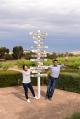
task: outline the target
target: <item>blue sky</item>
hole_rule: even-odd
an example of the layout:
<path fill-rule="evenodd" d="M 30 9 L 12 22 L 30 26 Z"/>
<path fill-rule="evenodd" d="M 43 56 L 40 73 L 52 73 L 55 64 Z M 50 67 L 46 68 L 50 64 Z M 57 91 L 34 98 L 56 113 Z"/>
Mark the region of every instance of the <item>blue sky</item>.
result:
<path fill-rule="evenodd" d="M 23 49 L 30 49 L 30 45 L 31 46 L 33 41 L 29 35 L 29 32 L 33 31 L 37 31 L 39 29 L 43 32 L 47 31 L 48 35 L 45 41 L 46 45 L 48 45 L 50 51 L 69 51 L 80 50 L 80 0 L 39 0 L 0 0 L 0 47 L 6 46 L 7 47 L 11 49 L 15 46 L 17 45 L 21 45 L 25 48 Z"/>

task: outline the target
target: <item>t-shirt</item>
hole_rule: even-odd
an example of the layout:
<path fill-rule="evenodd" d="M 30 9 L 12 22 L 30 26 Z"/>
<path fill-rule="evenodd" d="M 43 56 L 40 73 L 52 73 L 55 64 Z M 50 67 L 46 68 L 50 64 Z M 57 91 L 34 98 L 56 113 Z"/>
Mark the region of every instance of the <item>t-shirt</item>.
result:
<path fill-rule="evenodd" d="M 22 71 L 23 79 L 22 83 L 30 83 L 31 82 L 30 75 L 30 69 L 27 70 L 29 71 Z"/>
<path fill-rule="evenodd" d="M 60 69 L 65 65 L 59 65 L 55 66 L 50 66 L 49 68 L 51 71 L 51 76 L 55 78 L 58 78 L 60 73 Z"/>

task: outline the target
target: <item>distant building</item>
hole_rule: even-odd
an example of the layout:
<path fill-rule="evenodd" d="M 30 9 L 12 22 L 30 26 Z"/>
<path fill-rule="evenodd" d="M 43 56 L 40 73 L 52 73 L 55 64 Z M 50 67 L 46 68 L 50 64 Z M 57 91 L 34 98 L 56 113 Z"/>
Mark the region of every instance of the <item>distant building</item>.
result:
<path fill-rule="evenodd" d="M 24 53 L 28 53 L 32 51 L 29 50 L 24 50 Z"/>
<path fill-rule="evenodd" d="M 74 54 L 72 55 L 80 55 L 80 51 L 74 51 L 70 53 Z"/>

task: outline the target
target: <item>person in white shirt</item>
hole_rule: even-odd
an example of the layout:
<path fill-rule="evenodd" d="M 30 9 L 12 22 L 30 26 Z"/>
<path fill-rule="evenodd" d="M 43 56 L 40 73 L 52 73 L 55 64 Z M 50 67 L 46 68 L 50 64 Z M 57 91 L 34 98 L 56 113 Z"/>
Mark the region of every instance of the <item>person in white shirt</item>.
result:
<path fill-rule="evenodd" d="M 49 67 L 50 75 L 48 81 L 47 91 L 46 94 L 46 98 L 51 99 L 53 95 L 56 85 L 56 82 L 58 78 L 60 73 L 60 69 L 64 67 L 63 63 L 62 65 L 60 65 L 58 64 L 58 60 L 53 60 L 53 65 Z"/>
<path fill-rule="evenodd" d="M 26 65 L 23 65 L 23 70 L 20 70 L 11 68 L 8 70 L 13 70 L 21 72 L 22 74 L 23 79 L 22 82 L 25 94 L 25 96 L 27 100 L 27 102 L 30 102 L 30 100 L 28 96 L 28 88 L 29 88 L 32 94 L 35 99 L 38 99 L 36 95 L 35 97 L 35 93 L 31 82 L 30 76 L 31 70 L 30 72 L 30 67 Z"/>

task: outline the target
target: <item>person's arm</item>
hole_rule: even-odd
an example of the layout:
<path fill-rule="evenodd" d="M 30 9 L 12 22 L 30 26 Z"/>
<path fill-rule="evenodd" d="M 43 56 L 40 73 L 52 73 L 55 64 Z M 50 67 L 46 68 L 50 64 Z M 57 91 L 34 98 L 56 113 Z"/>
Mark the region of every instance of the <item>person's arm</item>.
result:
<path fill-rule="evenodd" d="M 17 69 L 13 68 L 9 68 L 8 70 L 17 71 L 22 73 L 22 70 Z"/>
<path fill-rule="evenodd" d="M 51 66 L 50 66 L 45 70 L 48 76 L 49 75 L 51 74 Z"/>
<path fill-rule="evenodd" d="M 61 69 L 65 67 L 64 63 L 63 65 L 59 60 L 58 62 L 58 66 L 59 64 Z"/>
<path fill-rule="evenodd" d="M 64 64 L 61 64 L 60 67 L 61 69 L 65 67 Z"/>

